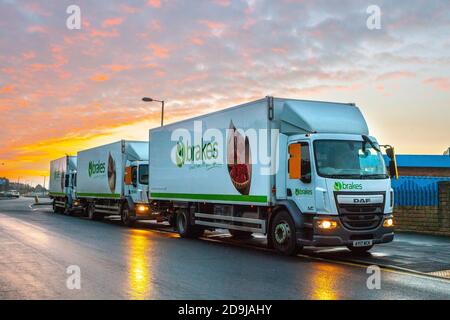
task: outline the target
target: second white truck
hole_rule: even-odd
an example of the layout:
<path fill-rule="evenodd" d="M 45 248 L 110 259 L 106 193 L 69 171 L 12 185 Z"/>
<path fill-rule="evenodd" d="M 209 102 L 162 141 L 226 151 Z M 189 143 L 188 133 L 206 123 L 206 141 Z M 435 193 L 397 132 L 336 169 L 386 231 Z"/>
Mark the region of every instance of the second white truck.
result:
<path fill-rule="evenodd" d="M 78 152 L 77 197 L 84 208 L 89 218 L 93 220 L 99 220 L 106 216 L 115 216 L 120 215 L 123 224 L 130 226 L 137 220 L 159 219 L 150 213 L 148 201 L 148 181 L 149 177 L 148 156 L 148 143 L 139 141 L 127 141 L 123 140 L 117 142 Z"/>

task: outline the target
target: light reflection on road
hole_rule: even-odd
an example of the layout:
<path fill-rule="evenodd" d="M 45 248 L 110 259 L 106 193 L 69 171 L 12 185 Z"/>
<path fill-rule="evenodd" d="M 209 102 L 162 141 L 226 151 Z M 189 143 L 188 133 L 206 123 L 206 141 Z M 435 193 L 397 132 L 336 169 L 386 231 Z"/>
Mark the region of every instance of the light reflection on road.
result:
<path fill-rule="evenodd" d="M 339 288 L 338 284 L 346 280 L 344 278 L 343 280 L 341 267 L 330 264 L 321 264 L 318 268 L 314 269 L 310 277 L 310 283 L 309 283 L 311 290 L 311 299 L 318 300 L 331 300 L 342 299 L 342 294 L 340 294 Z"/>
<path fill-rule="evenodd" d="M 142 230 L 131 230 L 131 234 L 128 239 L 129 254 L 128 269 L 129 278 L 128 285 L 128 291 L 131 299 L 136 299 L 141 300 L 149 297 L 152 292 L 150 275 L 148 274 L 152 271 L 151 249 L 152 243 L 148 238 L 148 233 Z"/>

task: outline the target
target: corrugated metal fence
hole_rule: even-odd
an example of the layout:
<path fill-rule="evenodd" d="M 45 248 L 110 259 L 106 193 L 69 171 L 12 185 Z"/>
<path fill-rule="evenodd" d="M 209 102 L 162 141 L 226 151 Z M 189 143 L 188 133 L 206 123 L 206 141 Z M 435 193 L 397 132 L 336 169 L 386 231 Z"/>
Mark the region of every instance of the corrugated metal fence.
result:
<path fill-rule="evenodd" d="M 438 206 L 438 182 L 443 181 L 450 181 L 450 177 L 431 177 L 409 176 L 401 176 L 398 180 L 392 179 L 392 187 L 394 190 L 394 206 Z"/>

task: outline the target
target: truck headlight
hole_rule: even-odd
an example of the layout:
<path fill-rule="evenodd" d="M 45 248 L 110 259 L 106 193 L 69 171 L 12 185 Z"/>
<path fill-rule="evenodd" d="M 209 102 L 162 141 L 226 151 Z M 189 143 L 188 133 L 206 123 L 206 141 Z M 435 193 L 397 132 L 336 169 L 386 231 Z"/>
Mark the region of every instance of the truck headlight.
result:
<path fill-rule="evenodd" d="M 317 221 L 317 226 L 319 229 L 323 229 L 328 230 L 333 229 L 337 227 L 337 222 L 332 220 L 327 220 L 321 220 Z"/>
<path fill-rule="evenodd" d="M 393 217 L 388 217 L 384 220 L 383 225 L 385 227 L 393 227 L 394 225 Z"/>
<path fill-rule="evenodd" d="M 149 207 L 148 209 L 148 206 L 142 205 L 138 205 L 137 207 L 137 211 L 142 213 L 148 211 Z"/>

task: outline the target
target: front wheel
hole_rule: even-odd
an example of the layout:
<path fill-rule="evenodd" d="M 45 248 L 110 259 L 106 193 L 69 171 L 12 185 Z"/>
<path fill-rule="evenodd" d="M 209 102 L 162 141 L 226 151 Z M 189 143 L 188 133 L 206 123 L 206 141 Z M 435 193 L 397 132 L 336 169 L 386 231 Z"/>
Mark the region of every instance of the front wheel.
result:
<path fill-rule="evenodd" d="M 274 218 L 272 225 L 271 232 L 271 236 L 273 247 L 279 252 L 285 255 L 294 255 L 302 248 L 297 245 L 296 238 L 295 226 L 293 221 L 290 215 L 284 211 L 280 211 Z"/>
<path fill-rule="evenodd" d="M 182 238 L 197 238 L 203 235 L 204 231 L 204 229 L 198 226 L 192 225 L 190 222 L 189 218 L 189 214 L 184 210 L 178 212 L 177 217 L 176 224 L 178 232 Z"/>
<path fill-rule="evenodd" d="M 130 227 L 134 226 L 135 221 L 132 219 L 131 218 L 130 211 L 127 203 L 122 206 L 121 214 L 121 218 L 122 224 L 128 227 Z"/>
<path fill-rule="evenodd" d="M 373 245 L 369 246 L 361 247 L 355 247 L 351 245 L 348 245 L 347 247 L 353 254 L 360 255 L 366 254 L 367 252 L 373 248 Z"/>
<path fill-rule="evenodd" d="M 59 211 L 58 207 L 56 205 L 55 200 L 53 200 L 52 207 L 54 213 L 58 213 Z"/>

